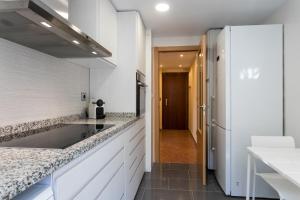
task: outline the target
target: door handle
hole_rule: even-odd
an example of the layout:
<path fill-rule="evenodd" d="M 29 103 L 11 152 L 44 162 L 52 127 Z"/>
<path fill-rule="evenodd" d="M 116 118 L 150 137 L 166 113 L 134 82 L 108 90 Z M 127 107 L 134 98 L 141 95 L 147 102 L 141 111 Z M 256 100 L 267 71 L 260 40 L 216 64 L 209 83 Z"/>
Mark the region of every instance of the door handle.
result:
<path fill-rule="evenodd" d="M 206 111 L 206 105 L 204 104 L 201 106 L 198 107 L 203 109 L 203 111 Z"/>
<path fill-rule="evenodd" d="M 165 98 L 165 104 L 166 108 L 168 105 L 168 100 L 169 99 Z"/>

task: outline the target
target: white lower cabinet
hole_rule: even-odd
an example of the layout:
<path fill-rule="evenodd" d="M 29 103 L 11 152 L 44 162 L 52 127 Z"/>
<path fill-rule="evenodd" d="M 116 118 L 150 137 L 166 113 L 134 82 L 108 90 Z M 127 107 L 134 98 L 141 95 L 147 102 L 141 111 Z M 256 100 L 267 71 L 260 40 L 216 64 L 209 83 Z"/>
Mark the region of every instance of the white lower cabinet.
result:
<path fill-rule="evenodd" d="M 125 175 L 126 183 L 125 182 L 126 190 L 126 199 L 129 200 L 133 200 L 137 191 L 145 170 L 145 124 L 144 120 L 141 120 L 136 123 L 134 127 L 133 126 L 134 131 L 128 131 L 125 136 L 125 161 L 126 159 L 125 166 L 125 171 L 126 177 Z"/>
<path fill-rule="evenodd" d="M 52 177 L 52 181 L 55 200 L 85 200 L 89 199 L 106 200 L 133 200 L 137 191 L 145 170 L 145 123 L 144 119 L 140 119 L 131 126 L 120 133 L 119 135 L 112 138 L 104 144 L 88 152 L 84 155 L 76 159 L 67 165 L 55 172 Z"/>

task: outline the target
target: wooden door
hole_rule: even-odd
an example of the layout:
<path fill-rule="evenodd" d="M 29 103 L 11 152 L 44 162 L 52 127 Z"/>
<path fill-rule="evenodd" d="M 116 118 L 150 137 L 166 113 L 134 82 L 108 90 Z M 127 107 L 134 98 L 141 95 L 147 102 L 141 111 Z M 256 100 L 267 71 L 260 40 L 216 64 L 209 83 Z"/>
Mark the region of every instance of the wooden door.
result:
<path fill-rule="evenodd" d="M 182 130 L 188 130 L 188 73 L 163 73 L 162 78 L 162 107 L 163 117 L 162 115 L 163 123 L 163 129 Z"/>
<path fill-rule="evenodd" d="M 207 79 L 206 60 L 206 37 L 205 35 L 201 37 L 201 43 L 200 48 L 197 59 L 198 59 L 198 87 L 197 91 L 198 95 L 197 94 L 198 114 L 197 133 L 198 155 L 198 162 L 199 166 L 200 176 L 203 185 L 206 185 L 207 162 L 207 158 L 206 131 L 206 118 L 207 92 L 206 77 Z"/>

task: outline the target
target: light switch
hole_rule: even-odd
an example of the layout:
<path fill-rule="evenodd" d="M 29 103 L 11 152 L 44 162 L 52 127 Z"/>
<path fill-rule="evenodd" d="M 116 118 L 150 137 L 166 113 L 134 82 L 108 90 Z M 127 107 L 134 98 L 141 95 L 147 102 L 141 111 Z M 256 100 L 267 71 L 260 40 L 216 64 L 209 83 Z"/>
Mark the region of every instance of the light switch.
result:
<path fill-rule="evenodd" d="M 81 100 L 82 102 L 86 101 L 87 96 L 86 98 L 86 92 L 81 92 Z"/>

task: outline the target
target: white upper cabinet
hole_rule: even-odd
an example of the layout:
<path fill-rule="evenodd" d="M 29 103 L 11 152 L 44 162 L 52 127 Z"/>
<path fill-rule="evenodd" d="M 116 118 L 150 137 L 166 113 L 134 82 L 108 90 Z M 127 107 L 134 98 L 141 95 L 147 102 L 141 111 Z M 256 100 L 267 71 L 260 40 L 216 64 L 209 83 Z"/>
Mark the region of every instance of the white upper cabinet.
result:
<path fill-rule="evenodd" d="M 68 5 L 69 11 L 69 20 L 72 24 L 76 26 L 82 31 L 89 36 L 95 40 L 97 40 L 97 24 L 101 21 L 99 21 L 97 13 L 98 13 L 98 9 L 96 5 L 98 4 L 98 0 L 90 0 L 87 2 L 83 0 L 69 0 L 69 7 Z"/>
<path fill-rule="evenodd" d="M 137 14 L 137 42 L 138 48 L 137 46 L 138 52 L 138 70 L 145 74 L 146 70 L 146 50 L 146 32 L 144 24 L 139 14 Z"/>
<path fill-rule="evenodd" d="M 145 74 L 145 65 L 146 49 L 145 45 L 146 41 L 146 32 L 145 27 L 141 18 L 138 12 L 134 11 L 129 11 L 127 12 L 120 12 L 118 21 L 119 25 L 118 27 L 120 31 L 119 34 L 119 54 L 126 54 L 126 56 L 120 55 L 120 61 L 122 61 L 121 65 L 133 66 L 134 70 L 138 70 Z M 130 56 L 130 60 L 126 57 Z"/>
<path fill-rule="evenodd" d="M 80 29 L 85 33 L 95 40 L 101 45 L 107 49 L 112 53 L 112 57 L 102 58 L 114 65 L 117 65 L 117 50 L 118 46 L 117 42 L 118 26 L 118 21 L 117 12 L 109 0 L 69 0 L 69 21 Z M 96 65 L 99 62 L 91 61 L 87 63 Z M 85 62 L 81 60 L 82 65 Z"/>
<path fill-rule="evenodd" d="M 61 16 L 67 20 L 68 20 L 68 0 L 41 0 L 42 2 L 52 9 Z"/>
<path fill-rule="evenodd" d="M 98 19 L 100 20 L 98 24 L 99 28 L 98 29 L 97 41 L 103 46 L 107 49 L 113 53 L 112 57 L 106 58 L 109 61 L 115 64 L 117 64 L 117 44 L 118 24 L 118 18 L 117 13 L 115 9 L 111 3 L 107 0 L 98 0 L 100 4 L 99 7 L 100 12 L 99 13 Z"/>

